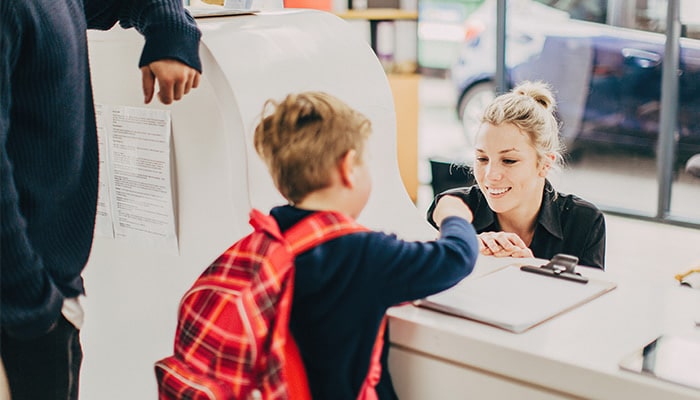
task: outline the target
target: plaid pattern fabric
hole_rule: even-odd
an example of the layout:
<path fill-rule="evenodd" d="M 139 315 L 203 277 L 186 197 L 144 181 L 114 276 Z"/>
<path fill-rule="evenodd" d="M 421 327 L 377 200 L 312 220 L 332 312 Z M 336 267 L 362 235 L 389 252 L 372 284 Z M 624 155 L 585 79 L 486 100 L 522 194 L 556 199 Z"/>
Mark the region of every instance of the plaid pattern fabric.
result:
<path fill-rule="evenodd" d="M 255 231 L 234 244 L 206 269 L 183 298 L 180 304 L 173 356 L 158 361 L 155 366 L 160 400 L 173 399 L 287 399 L 310 398 L 303 365 L 288 328 L 293 288 L 294 256 L 335 237 L 367 229 L 342 214 L 333 212 L 317 212 L 301 221 L 282 235 L 274 218 L 252 209 L 249 219 Z"/>

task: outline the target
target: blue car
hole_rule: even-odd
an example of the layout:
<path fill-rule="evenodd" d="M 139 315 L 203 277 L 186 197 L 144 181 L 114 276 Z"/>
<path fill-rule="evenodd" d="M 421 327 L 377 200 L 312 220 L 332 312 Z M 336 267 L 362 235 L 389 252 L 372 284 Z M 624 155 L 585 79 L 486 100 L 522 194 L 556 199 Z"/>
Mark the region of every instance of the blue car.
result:
<path fill-rule="evenodd" d="M 589 145 L 604 146 L 627 152 L 654 154 L 658 136 L 660 109 L 662 69 L 665 40 L 664 33 L 654 32 L 665 19 L 665 2 L 655 2 L 656 8 L 651 10 L 633 10 L 646 29 L 630 29 L 606 24 L 609 12 L 607 1 L 509 0 L 507 6 L 506 76 L 510 88 L 522 80 L 542 80 L 552 84 L 557 100 L 562 136 L 570 152 L 581 150 Z M 496 48 L 496 0 L 486 0 L 482 6 L 471 15 L 466 24 L 467 37 L 456 63 L 451 69 L 451 77 L 458 92 L 457 111 L 468 139 L 473 139 L 482 110 L 494 97 L 495 54 Z M 679 80 L 679 129 L 676 138 L 678 164 L 700 151 L 700 40 L 683 36 L 681 43 Z M 699 7 L 694 0 L 690 6 Z"/>

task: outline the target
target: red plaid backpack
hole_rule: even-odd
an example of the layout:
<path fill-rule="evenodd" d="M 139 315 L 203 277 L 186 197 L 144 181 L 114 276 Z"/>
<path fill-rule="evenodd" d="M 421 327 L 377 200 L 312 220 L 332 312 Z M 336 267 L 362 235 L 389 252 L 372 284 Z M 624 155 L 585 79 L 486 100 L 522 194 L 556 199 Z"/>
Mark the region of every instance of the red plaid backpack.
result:
<path fill-rule="evenodd" d="M 295 256 L 324 242 L 343 235 L 368 230 L 342 214 L 334 212 L 317 212 L 307 217 L 282 234 L 274 218 L 252 209 L 249 220 L 255 231 L 234 244 L 207 268 L 184 296 L 180 303 L 173 355 L 156 362 L 155 369 L 160 400 L 183 399 L 194 400 L 263 399 L 267 400 L 278 399 L 306 400 L 311 398 L 305 371 L 298 348 L 289 330 L 289 318 L 292 300 Z M 377 398 L 374 389 L 382 371 L 379 363 L 385 322 L 383 322 L 376 342 L 369 373 L 362 389 L 361 398 Z"/>

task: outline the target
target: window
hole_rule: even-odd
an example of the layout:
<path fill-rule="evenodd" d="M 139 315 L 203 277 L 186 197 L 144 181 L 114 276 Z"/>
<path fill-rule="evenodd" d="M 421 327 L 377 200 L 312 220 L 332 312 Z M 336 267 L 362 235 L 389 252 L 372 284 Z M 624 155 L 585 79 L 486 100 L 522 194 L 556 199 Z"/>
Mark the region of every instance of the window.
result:
<path fill-rule="evenodd" d="M 538 2 L 560 10 L 565 11 L 570 14 L 571 18 L 592 22 L 605 23 L 607 19 L 607 0 L 536 0 Z"/>

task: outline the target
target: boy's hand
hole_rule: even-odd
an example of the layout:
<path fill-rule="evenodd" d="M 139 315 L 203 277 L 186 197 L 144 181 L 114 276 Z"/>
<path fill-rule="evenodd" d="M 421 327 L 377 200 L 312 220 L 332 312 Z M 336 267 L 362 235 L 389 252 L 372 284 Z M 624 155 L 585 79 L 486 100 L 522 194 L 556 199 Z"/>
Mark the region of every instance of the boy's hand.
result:
<path fill-rule="evenodd" d="M 485 232 L 478 234 L 479 244 L 479 250 L 481 254 L 485 255 L 501 257 L 534 258 L 532 252 L 517 234 L 509 232 Z"/>
<path fill-rule="evenodd" d="M 471 223 L 473 219 L 473 214 L 467 205 L 460 199 L 454 196 L 446 195 L 439 199 L 433 212 L 433 219 L 439 227 L 444 219 L 451 216 L 455 216 L 463 218 Z"/>
<path fill-rule="evenodd" d="M 144 101 L 147 105 L 152 100 L 155 89 L 155 83 L 157 80 L 159 89 L 158 94 L 160 101 L 164 104 L 170 104 L 175 100 L 179 100 L 192 89 L 198 87 L 199 83 L 200 75 L 198 71 L 179 61 L 170 59 L 165 59 L 153 62 L 141 68 L 142 74 L 142 84 L 144 96 Z"/>

